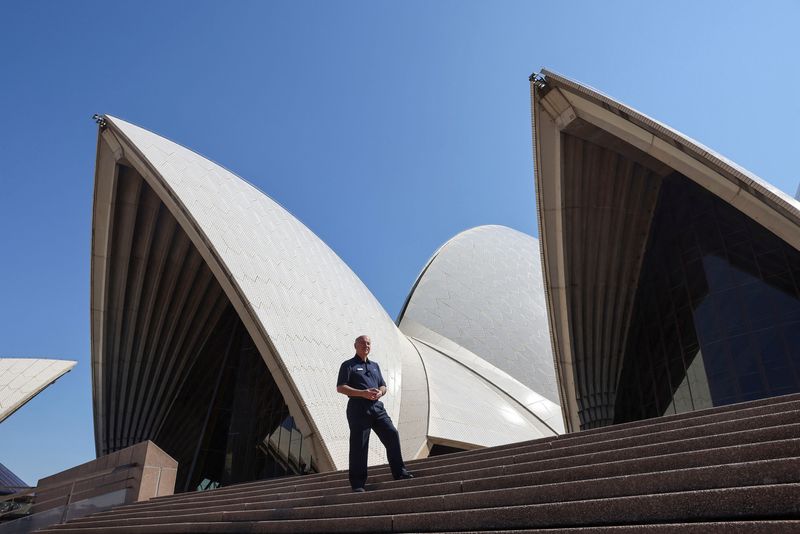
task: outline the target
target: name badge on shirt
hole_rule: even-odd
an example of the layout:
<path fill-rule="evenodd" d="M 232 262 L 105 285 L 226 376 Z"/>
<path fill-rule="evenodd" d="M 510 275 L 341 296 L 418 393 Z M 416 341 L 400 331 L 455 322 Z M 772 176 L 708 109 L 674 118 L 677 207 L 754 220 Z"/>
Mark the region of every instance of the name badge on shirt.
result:
<path fill-rule="evenodd" d="M 359 371 L 363 371 L 364 369 L 360 367 L 357 367 L 356 370 Z"/>

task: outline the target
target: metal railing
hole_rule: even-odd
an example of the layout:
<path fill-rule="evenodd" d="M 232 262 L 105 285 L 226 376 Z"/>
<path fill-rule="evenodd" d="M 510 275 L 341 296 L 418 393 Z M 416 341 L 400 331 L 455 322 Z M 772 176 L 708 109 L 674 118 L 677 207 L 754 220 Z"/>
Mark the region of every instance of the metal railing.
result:
<path fill-rule="evenodd" d="M 0 534 L 25 534 L 55 524 L 62 524 L 69 520 L 125 503 L 129 488 L 134 487 L 128 482 L 135 477 L 130 476 L 124 479 L 108 484 L 102 484 L 89 489 L 75 490 L 77 485 L 95 479 L 103 477 L 118 471 L 136 467 L 138 463 L 130 463 L 100 471 L 41 488 L 32 488 L 0 498 L 0 506 L 8 502 L 9 508 L 5 515 L 20 511 L 22 504 L 30 505 L 30 499 L 34 498 L 34 506 L 39 510 L 23 517 L 0 524 Z M 67 487 L 66 493 L 59 492 L 54 496 L 44 501 L 35 502 L 36 493 L 49 493 Z M 124 483 L 124 487 L 103 493 L 101 488 L 106 485 Z M 93 492 L 97 494 L 81 499 L 80 495 Z M 60 502 L 49 507 L 48 503 Z M 29 502 L 23 503 L 22 498 Z"/>

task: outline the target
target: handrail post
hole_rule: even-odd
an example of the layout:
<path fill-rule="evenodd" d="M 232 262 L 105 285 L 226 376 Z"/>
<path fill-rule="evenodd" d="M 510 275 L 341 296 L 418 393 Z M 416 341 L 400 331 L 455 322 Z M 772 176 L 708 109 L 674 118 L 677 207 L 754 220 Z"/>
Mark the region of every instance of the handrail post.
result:
<path fill-rule="evenodd" d="M 60 523 L 62 524 L 66 522 L 66 518 L 68 513 L 72 495 L 73 494 L 76 481 L 73 481 L 71 485 L 70 484 L 70 489 L 67 495 L 67 499 L 61 519 Z"/>

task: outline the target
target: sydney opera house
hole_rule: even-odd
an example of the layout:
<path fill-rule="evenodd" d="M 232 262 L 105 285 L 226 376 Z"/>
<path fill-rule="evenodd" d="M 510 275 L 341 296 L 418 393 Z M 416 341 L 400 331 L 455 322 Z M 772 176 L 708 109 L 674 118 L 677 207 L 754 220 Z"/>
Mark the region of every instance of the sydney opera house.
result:
<path fill-rule="evenodd" d="M 322 241 L 283 208 L 242 179 L 185 148 L 120 119 L 104 117 L 98 141 L 92 249 L 92 359 L 96 444 L 98 457 L 150 439 L 179 462 L 176 491 L 210 487 L 275 475 L 347 468 L 349 432 L 345 417 L 346 398 L 334 390 L 340 362 L 352 355 L 354 337 L 367 332 L 390 389 L 384 403 L 400 432 L 404 457 L 413 458 L 554 435 L 563 432 L 548 331 L 537 240 L 506 227 L 484 226 L 457 235 L 433 256 L 414 285 L 396 325 L 356 275 Z M 370 463 L 386 463 L 383 447 L 372 439 Z"/>
<path fill-rule="evenodd" d="M 241 178 L 186 148 L 123 120 L 106 115 L 99 122 L 93 215 L 91 305 L 95 438 L 98 456 L 150 439 L 179 462 L 176 492 L 286 474 L 347 468 L 348 449 L 345 398 L 335 392 L 338 364 L 351 355 L 354 337 L 368 332 L 390 390 L 384 402 L 400 432 L 404 457 L 413 458 L 507 443 L 800 391 L 800 203 L 676 131 L 582 85 L 546 71 L 530 80 L 537 208 L 540 240 L 502 226 L 483 226 L 459 233 L 434 253 L 413 285 L 397 321 L 391 319 L 367 288 L 332 250 L 286 210 Z M 372 439 L 370 463 L 386 463 L 382 446 Z"/>

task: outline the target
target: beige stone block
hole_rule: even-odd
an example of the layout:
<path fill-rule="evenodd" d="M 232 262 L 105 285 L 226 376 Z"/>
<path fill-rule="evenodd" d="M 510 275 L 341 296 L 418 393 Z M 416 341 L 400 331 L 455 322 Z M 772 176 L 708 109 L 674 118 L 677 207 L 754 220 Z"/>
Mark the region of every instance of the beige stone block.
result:
<path fill-rule="evenodd" d="M 170 495 L 174 494 L 177 472 L 177 468 L 161 468 L 161 475 L 156 496 Z"/>
<path fill-rule="evenodd" d="M 96 494 L 105 493 L 118 490 L 126 487 L 130 478 L 129 470 L 126 469 L 104 475 L 100 481 L 95 480 L 95 482 L 92 487 L 97 489 Z"/>
<path fill-rule="evenodd" d="M 129 479 L 130 483 L 137 487 L 141 481 L 142 477 L 143 465 L 138 464 L 134 467 L 130 468 L 129 473 Z"/>
<path fill-rule="evenodd" d="M 41 496 L 37 494 L 35 503 L 32 508 L 32 513 L 37 513 L 41 511 L 48 510 L 66 504 L 67 500 L 67 495 L 65 494 L 50 493 L 49 495 Z"/>
<path fill-rule="evenodd" d="M 73 484 L 69 484 L 66 489 L 67 493 L 71 491 L 74 494 L 86 492 L 91 490 L 95 488 L 98 484 L 98 480 L 95 478 L 88 478 L 90 479 L 78 480 Z"/>
<path fill-rule="evenodd" d="M 88 462 L 68 471 L 60 478 L 64 480 L 75 478 L 79 478 L 84 477 L 90 475 L 98 469 L 97 464 L 97 460 Z"/>
<path fill-rule="evenodd" d="M 76 468 L 69 469 L 70 470 L 43 478 L 38 481 L 37 487 L 49 487 L 53 486 L 58 483 L 58 481 L 63 479 L 65 480 L 69 477 L 65 474 L 78 469 Z"/>
<path fill-rule="evenodd" d="M 108 467 L 113 467 L 125 465 L 132 463 L 132 453 L 134 447 L 130 447 L 117 451 L 115 461 L 112 463 L 110 459 Z"/>
<path fill-rule="evenodd" d="M 131 447 L 131 463 L 135 463 L 139 465 L 146 465 L 146 458 L 152 442 L 148 441 L 143 441 Z"/>
<path fill-rule="evenodd" d="M 108 464 L 111 459 L 116 453 L 112 453 L 112 454 L 99 457 L 94 463 L 96 470 L 101 470 L 106 468 Z"/>
<path fill-rule="evenodd" d="M 152 466 L 176 468 L 178 463 L 174 459 L 152 442 L 147 442 L 147 453 L 144 465 L 148 466 Z"/>
<path fill-rule="evenodd" d="M 148 500 L 157 495 L 161 468 L 155 467 L 144 467 L 142 471 L 141 480 L 139 485 L 136 499 L 137 501 Z"/>

